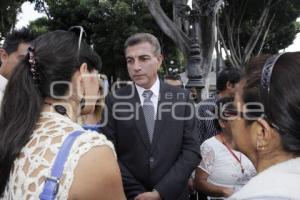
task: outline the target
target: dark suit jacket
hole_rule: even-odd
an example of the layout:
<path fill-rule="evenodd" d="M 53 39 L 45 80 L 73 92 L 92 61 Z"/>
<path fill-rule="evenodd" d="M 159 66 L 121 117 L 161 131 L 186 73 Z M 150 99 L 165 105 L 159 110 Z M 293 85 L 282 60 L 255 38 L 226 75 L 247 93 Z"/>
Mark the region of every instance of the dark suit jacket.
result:
<path fill-rule="evenodd" d="M 196 123 L 193 104 L 189 99 L 188 91 L 160 82 L 160 97 L 158 102 L 157 117 L 155 124 L 153 139 L 151 145 L 148 135 L 142 108 L 140 104 L 138 93 L 134 85 L 126 86 L 107 96 L 106 99 L 107 112 L 104 112 L 104 119 L 107 119 L 107 123 L 102 129 L 103 133 L 114 143 L 122 176 L 125 193 L 128 199 L 132 199 L 139 194 L 156 189 L 164 200 L 187 199 L 187 182 L 192 172 L 200 162 L 200 150 Z M 174 119 L 172 116 L 172 105 L 175 116 L 183 118 L 190 116 L 190 119 Z M 130 96 L 126 98 L 123 97 Z"/>

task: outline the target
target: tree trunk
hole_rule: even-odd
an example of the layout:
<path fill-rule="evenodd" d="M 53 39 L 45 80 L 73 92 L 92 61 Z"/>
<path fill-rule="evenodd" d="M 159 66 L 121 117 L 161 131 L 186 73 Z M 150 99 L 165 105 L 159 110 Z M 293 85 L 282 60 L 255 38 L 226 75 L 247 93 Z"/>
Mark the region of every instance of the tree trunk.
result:
<path fill-rule="evenodd" d="M 204 76 L 207 77 L 208 73 L 211 71 L 212 63 L 212 57 L 216 41 L 216 16 L 215 14 L 211 14 L 208 16 L 202 16 L 200 20 L 201 34 L 201 38 L 202 42 L 201 47 L 201 55 L 202 59 L 201 66 L 204 72 Z"/>
<path fill-rule="evenodd" d="M 171 38 L 174 42 L 184 54 L 187 58 L 189 54 L 190 38 L 180 29 L 178 27 L 165 13 L 157 0 L 144 0 L 151 14 L 154 18 L 156 22 L 167 36 Z"/>
<path fill-rule="evenodd" d="M 218 33 L 222 46 L 226 53 L 228 59 L 232 66 L 237 68 L 244 69 L 244 66 L 248 61 L 253 54 L 255 48 L 258 46 L 258 55 L 262 49 L 269 31 L 271 25 L 274 19 L 274 16 L 270 17 L 270 9 L 275 3 L 281 1 L 268 0 L 264 6 L 262 11 L 257 22 L 253 28 L 253 32 L 251 34 L 244 47 L 241 47 L 240 40 L 240 35 L 239 33 L 241 24 L 244 16 L 245 10 L 247 6 L 248 1 L 243 2 L 239 7 L 242 7 L 238 10 L 239 14 L 235 15 L 236 12 L 235 7 L 231 7 L 223 9 L 224 15 L 224 29 L 222 33 L 220 24 L 217 25 L 218 29 Z M 238 19 L 236 19 L 238 15 Z"/>
<path fill-rule="evenodd" d="M 184 20 L 177 16 L 173 16 L 175 22 L 171 21 L 165 13 L 157 0 L 144 0 L 151 14 L 157 23 L 166 35 L 169 36 L 184 54 L 188 62 L 186 69 L 190 84 L 191 87 L 204 87 L 206 78 L 211 69 L 212 63 L 212 56 L 216 40 L 216 11 L 223 0 L 215 0 L 205 4 L 206 8 L 203 13 L 203 6 L 200 11 L 201 2 L 192 2 L 200 8 L 197 10 L 193 10 L 185 17 L 189 19 L 188 23 L 193 29 L 189 33 L 185 33 L 187 23 L 182 23 Z M 173 14 L 177 14 L 179 10 L 178 5 L 184 6 L 187 2 L 186 0 L 173 0 Z M 193 84 L 190 80 L 194 81 Z"/>

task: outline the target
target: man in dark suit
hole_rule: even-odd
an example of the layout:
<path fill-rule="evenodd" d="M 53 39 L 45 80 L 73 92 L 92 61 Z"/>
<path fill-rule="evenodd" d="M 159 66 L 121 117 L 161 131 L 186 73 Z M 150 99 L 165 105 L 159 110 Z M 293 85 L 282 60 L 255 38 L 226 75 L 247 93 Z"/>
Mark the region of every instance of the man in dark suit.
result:
<path fill-rule="evenodd" d="M 102 128 L 103 133 L 113 142 L 115 146 L 122 175 L 125 193 L 128 199 L 141 200 L 187 200 L 188 196 L 187 183 L 192 171 L 196 168 L 200 161 L 198 134 L 193 104 L 190 100 L 188 92 L 186 90 L 164 83 L 158 79 L 157 72 L 162 62 L 162 58 L 160 46 L 157 38 L 150 34 L 146 33 L 138 33 L 128 38 L 125 44 L 125 54 L 127 63 L 128 71 L 133 83 L 111 93 L 106 99 L 106 104 L 107 112 L 105 112 L 103 117 L 106 121 L 106 125 Z"/>

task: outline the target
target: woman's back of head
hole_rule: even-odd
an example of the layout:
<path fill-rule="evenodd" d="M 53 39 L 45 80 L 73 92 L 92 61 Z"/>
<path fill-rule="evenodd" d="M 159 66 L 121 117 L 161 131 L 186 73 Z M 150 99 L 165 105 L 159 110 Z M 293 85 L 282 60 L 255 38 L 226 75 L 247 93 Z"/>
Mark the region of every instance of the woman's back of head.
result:
<path fill-rule="evenodd" d="M 35 58 L 38 64 L 38 70 L 40 73 L 40 77 L 39 86 L 43 96 L 52 96 L 51 92 L 50 87 L 55 81 L 70 81 L 72 76 L 75 71 L 79 69 L 80 65 L 85 62 L 87 65 L 89 70 L 94 69 L 100 70 L 101 66 L 101 60 L 99 56 L 84 42 L 82 42 L 79 50 L 78 43 L 78 36 L 72 32 L 64 31 L 55 31 L 53 32 L 47 33 L 36 39 L 33 44 Z M 54 87 L 54 95 L 61 96 L 65 94 L 67 88 L 67 84 L 58 84 L 57 87 Z"/>
<path fill-rule="evenodd" d="M 300 52 L 292 52 L 278 55 L 272 57 L 268 56 L 262 56 L 254 58 L 248 63 L 246 74 L 246 82 L 243 89 L 243 99 L 244 103 L 253 102 L 259 102 L 263 104 L 265 118 L 277 131 L 280 135 L 283 148 L 285 151 L 290 152 L 300 157 L 300 83 L 299 79 L 300 75 Z M 257 115 L 261 115 L 263 113 L 257 113 Z"/>
<path fill-rule="evenodd" d="M 2 101 L 0 119 L 0 128 L 1 132 L 0 137 L 0 195 L 2 194 L 8 179 L 10 171 L 14 161 L 28 141 L 39 117 L 46 97 L 54 98 L 58 97 L 62 98 L 66 95 L 69 89 L 69 83 L 74 73 L 79 70 L 82 63 L 86 63 L 89 71 L 94 69 L 99 71 L 101 66 L 101 61 L 99 56 L 83 41 L 79 42 L 79 38 L 74 32 L 66 31 L 53 31 L 40 36 L 32 44 L 26 57 L 18 64 L 9 81 Z"/>

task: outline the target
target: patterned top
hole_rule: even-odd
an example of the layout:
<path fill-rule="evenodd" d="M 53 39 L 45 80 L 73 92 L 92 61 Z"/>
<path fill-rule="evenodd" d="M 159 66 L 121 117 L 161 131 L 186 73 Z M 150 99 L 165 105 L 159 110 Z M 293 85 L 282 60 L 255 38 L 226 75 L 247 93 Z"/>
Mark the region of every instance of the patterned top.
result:
<path fill-rule="evenodd" d="M 215 126 L 214 121 L 215 116 L 214 111 L 216 104 L 217 99 L 215 96 L 214 98 L 210 98 L 202 101 L 196 105 L 196 108 L 198 112 L 198 116 L 197 117 L 199 121 L 198 125 L 200 144 L 201 144 L 206 140 L 216 135 L 217 135 L 218 131 Z"/>
<path fill-rule="evenodd" d="M 207 181 L 215 185 L 220 186 L 233 188 L 236 190 L 240 189 L 244 185 L 254 176 L 256 175 L 256 171 L 253 165 L 249 159 L 245 155 L 240 152 L 233 150 L 234 153 L 240 160 L 244 170 L 243 174 L 240 164 L 238 162 L 229 151 L 226 146 L 215 137 L 212 137 L 204 142 L 201 146 L 201 151 L 202 161 L 198 167 L 204 171 L 209 174 Z"/>
<path fill-rule="evenodd" d="M 113 144 L 107 140 L 105 136 L 93 131 L 84 131 L 81 127 L 81 126 L 73 122 L 68 118 L 57 113 L 43 112 L 31 137 L 30 140 L 22 150 L 19 157 L 15 160 L 8 183 L 5 189 L 4 195 L 1 199 L 10 200 L 19 199 L 34 200 L 39 199 L 39 196 L 43 189 L 45 177 L 50 175 L 50 172 L 59 149 L 66 137 L 75 130 L 83 130 L 84 132 L 76 139 L 70 151 L 70 153 L 64 167 L 63 174 L 60 184 L 57 199 L 61 199 L 64 200 L 68 198 L 68 194 L 74 177 L 74 171 L 78 163 L 79 159 L 93 147 L 105 145 L 109 147 L 114 151 Z"/>

